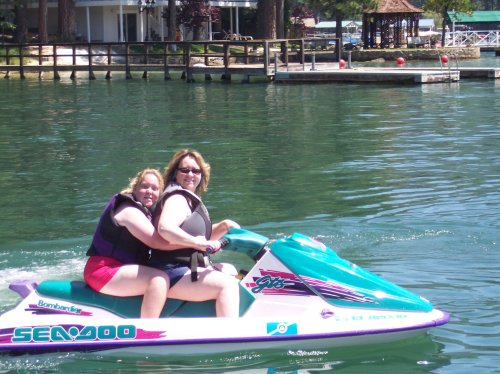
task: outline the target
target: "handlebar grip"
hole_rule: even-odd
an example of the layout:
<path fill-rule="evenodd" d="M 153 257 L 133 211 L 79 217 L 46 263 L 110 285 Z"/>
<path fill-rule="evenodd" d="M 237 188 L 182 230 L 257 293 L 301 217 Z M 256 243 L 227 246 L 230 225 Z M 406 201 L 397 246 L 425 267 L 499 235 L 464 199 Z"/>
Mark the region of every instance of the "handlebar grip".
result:
<path fill-rule="evenodd" d="M 208 254 L 213 254 L 217 252 L 229 244 L 229 240 L 226 238 L 221 238 L 220 240 L 219 238 L 220 248 L 218 249 L 216 249 L 211 246 L 208 246 L 206 251 L 207 251 Z"/>
<path fill-rule="evenodd" d="M 223 237 L 219 239 L 219 241 L 221 245 L 221 249 L 228 245 L 229 243 L 229 239 L 228 239 L 224 237 Z"/>

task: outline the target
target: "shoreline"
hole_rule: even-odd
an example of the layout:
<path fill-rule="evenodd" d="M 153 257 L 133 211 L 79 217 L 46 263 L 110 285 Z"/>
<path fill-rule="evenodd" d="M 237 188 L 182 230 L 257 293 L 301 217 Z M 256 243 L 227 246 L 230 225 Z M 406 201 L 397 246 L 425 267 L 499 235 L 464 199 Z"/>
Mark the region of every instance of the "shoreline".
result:
<path fill-rule="evenodd" d="M 27 63 L 0 66 L 0 71 L 5 74 L 5 78 L 11 77 L 11 73 L 18 73 L 21 79 L 37 75 L 40 79 L 44 73 L 52 74 L 54 80 L 59 80 L 62 72 L 68 72 L 72 80 L 82 73 L 87 73 L 90 80 L 97 79 L 94 73 L 105 72 L 105 79 L 110 80 L 114 73 L 124 73 L 126 79 L 132 79 L 132 73 L 142 74 L 142 78 L 148 78 L 149 73 L 158 72 L 163 73 L 165 80 L 171 80 L 171 73 L 177 72 L 189 83 L 195 81 L 194 75 L 204 75 L 204 81 L 212 80 L 212 75 L 220 75 L 222 80 L 231 81 L 231 75 L 243 76 L 242 82 L 250 82 L 250 78 L 255 79 L 262 77 L 272 80 L 276 73 L 298 75 L 302 71 L 300 79 L 305 79 L 304 75 L 307 69 L 307 79 L 318 80 L 317 76 L 322 75 L 321 81 L 340 80 L 370 81 L 377 72 L 357 71 L 355 78 L 352 71 L 339 76 L 338 71 L 327 74 L 327 70 L 338 70 L 339 62 L 334 50 L 316 50 L 302 55 L 302 62 L 298 51 L 294 50 L 284 55 L 274 50 L 274 57 L 270 51 L 264 54 L 265 60 L 263 64 L 251 61 L 251 50 L 241 56 L 236 54 L 222 56 L 217 53 L 200 53 L 184 55 L 188 62 L 181 60 L 178 55 L 158 57 L 158 53 L 148 54 L 147 48 L 145 54 L 127 53 L 123 62 L 119 59 L 123 54 L 110 55 L 108 51 L 100 52 L 93 50 L 87 54 L 78 51 L 74 48 L 61 54 L 55 59 L 51 51 L 22 57 L 40 57 Z M 349 68 L 351 62 L 385 62 L 404 58 L 405 61 L 442 61 L 446 56 L 446 60 L 478 60 L 482 57 L 480 47 L 447 48 L 424 48 L 374 49 L 344 51 L 341 57 Z M 458 76 L 448 74 L 440 77 L 422 68 L 418 74 L 414 71 L 408 73 L 413 82 L 423 83 L 449 80 L 458 81 Z M 467 76 L 499 78 L 499 69 L 492 68 L 484 69 L 476 68 L 474 73 L 467 71 Z M 400 70 L 390 75 L 391 79 L 399 81 L 409 77 L 403 77 Z M 388 79 L 388 73 L 384 72 L 384 80 Z M 279 76 L 282 81 L 291 79 Z M 322 65 L 332 65 L 325 69 Z M 311 69 L 305 67 L 310 63 Z"/>
<path fill-rule="evenodd" d="M 361 50 L 343 51 L 342 58 L 347 61 L 350 54 L 351 61 L 364 62 L 384 59 L 385 60 L 390 61 L 394 60 L 398 57 L 403 57 L 407 60 L 434 60 L 440 56 L 447 55 L 456 59 L 479 59 L 480 57 L 481 51 L 479 47 L 444 47 L 440 48 L 425 48 L 411 49 L 407 48 L 391 49 L 371 49 Z"/>

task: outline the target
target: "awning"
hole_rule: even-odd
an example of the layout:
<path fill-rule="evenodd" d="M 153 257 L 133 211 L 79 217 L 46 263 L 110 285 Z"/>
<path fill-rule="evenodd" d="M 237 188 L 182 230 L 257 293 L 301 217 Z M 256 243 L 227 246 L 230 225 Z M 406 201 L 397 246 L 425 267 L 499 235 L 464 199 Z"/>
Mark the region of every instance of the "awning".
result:
<path fill-rule="evenodd" d="M 450 20 L 460 23 L 483 23 L 500 22 L 500 11 L 476 11 L 469 15 L 469 14 L 458 12 L 448 11 L 448 16 Z"/>

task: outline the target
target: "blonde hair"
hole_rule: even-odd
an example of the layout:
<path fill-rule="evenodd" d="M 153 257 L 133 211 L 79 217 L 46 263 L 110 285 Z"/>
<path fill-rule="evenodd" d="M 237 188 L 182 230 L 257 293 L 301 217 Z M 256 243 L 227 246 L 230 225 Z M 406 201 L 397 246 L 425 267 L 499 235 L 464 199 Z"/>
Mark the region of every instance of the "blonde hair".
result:
<path fill-rule="evenodd" d="M 189 157 L 193 158 L 197 163 L 201 170 L 201 179 L 200 183 L 196 188 L 195 192 L 199 197 L 202 192 L 206 192 L 208 187 L 210 176 L 210 166 L 204 159 L 200 153 L 194 150 L 183 149 L 177 151 L 174 155 L 172 159 L 169 163 L 165 168 L 163 172 L 163 176 L 167 185 L 175 180 L 177 171 L 180 163 L 184 158 Z"/>
<path fill-rule="evenodd" d="M 164 180 L 159 170 L 150 168 L 147 168 L 138 172 L 134 177 L 130 179 L 128 186 L 121 191 L 121 193 L 125 193 L 132 194 L 137 187 L 139 185 L 142 183 L 146 175 L 152 174 L 158 178 L 159 184 L 159 188 L 160 194 L 164 189 Z"/>

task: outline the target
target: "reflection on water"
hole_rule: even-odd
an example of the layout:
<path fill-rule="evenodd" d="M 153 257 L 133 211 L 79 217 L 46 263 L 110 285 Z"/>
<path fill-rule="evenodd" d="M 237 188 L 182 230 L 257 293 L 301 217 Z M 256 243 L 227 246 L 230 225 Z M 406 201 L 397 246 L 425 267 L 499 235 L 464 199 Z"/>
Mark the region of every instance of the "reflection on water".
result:
<path fill-rule="evenodd" d="M 118 368 L 125 372 L 131 371 L 141 373 L 162 373 L 166 372 L 187 373 L 199 372 L 208 373 L 286 373 L 295 372 L 299 373 L 334 372 L 340 370 L 349 373 L 369 372 L 386 374 L 388 366 L 400 372 L 431 372 L 447 366 L 449 362 L 442 353 L 443 345 L 436 343 L 428 336 L 421 336 L 410 341 L 372 346 L 363 346 L 348 348 L 337 348 L 329 350 L 245 351 L 243 346 L 241 352 L 226 354 L 193 356 L 188 353 L 184 356 L 146 357 L 138 358 L 116 354 L 109 352 L 103 354 L 89 353 L 48 354 L 35 357 L 29 356 L 12 357 L 0 362 L 0 370 L 12 371 L 17 370 L 42 371 L 46 370 L 65 371 L 75 367 L 85 368 L 85 372 L 110 372 Z"/>

